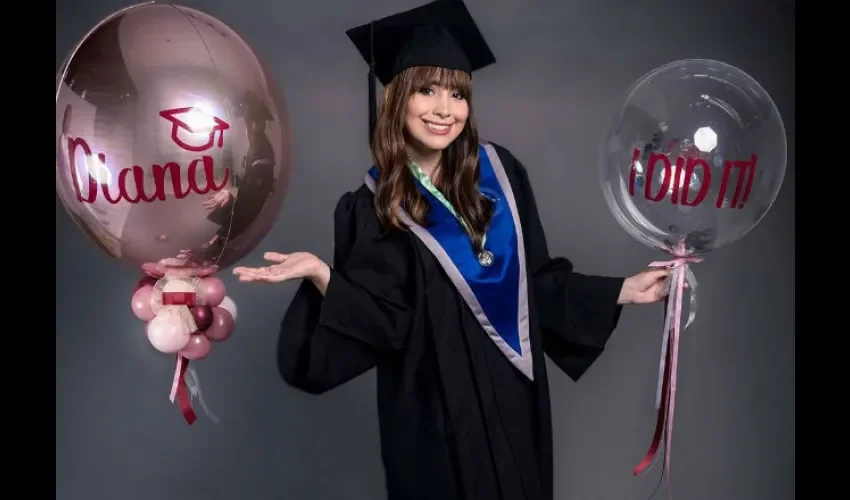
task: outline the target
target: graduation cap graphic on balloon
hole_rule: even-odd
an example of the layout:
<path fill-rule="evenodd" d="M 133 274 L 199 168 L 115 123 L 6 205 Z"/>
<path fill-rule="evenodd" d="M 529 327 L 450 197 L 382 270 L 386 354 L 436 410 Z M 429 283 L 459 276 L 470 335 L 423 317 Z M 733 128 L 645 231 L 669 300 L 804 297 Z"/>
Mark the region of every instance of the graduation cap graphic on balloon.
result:
<path fill-rule="evenodd" d="M 216 144 L 216 135 L 218 135 L 217 147 L 222 148 L 225 130 L 229 129 L 230 125 L 221 119 L 197 107 L 182 107 L 160 111 L 158 115 L 172 123 L 171 138 L 176 145 L 185 150 L 193 152 L 200 152 L 208 150 Z M 190 134 L 196 136 L 207 134 L 205 143 L 195 144 L 181 140 L 181 130 L 184 137 Z"/>

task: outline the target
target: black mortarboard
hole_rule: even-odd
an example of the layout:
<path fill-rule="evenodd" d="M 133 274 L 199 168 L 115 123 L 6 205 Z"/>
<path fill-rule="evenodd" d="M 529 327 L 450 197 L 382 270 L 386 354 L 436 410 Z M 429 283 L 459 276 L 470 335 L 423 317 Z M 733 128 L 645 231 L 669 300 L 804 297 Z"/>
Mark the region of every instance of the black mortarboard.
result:
<path fill-rule="evenodd" d="M 496 61 L 462 0 L 435 0 L 427 4 L 348 30 L 347 34 L 369 66 L 369 132 L 370 142 L 376 119 L 376 103 L 375 80 L 376 76 L 385 87 L 394 77 L 406 69 L 415 66 L 433 66 L 464 71 L 469 74 Z"/>

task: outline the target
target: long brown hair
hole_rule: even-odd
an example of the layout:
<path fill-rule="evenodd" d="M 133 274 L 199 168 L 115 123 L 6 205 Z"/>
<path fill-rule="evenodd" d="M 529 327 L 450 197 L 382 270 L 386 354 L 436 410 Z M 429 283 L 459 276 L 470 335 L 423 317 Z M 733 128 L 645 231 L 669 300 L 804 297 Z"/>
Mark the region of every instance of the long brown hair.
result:
<path fill-rule="evenodd" d="M 406 211 L 414 222 L 424 227 L 429 208 L 428 202 L 416 188 L 414 177 L 407 166 L 406 135 L 404 127 L 408 101 L 414 93 L 430 86 L 435 85 L 459 91 L 469 103 L 469 116 L 461 133 L 442 153 L 439 176 L 435 185 L 452 205 L 469 230 L 471 242 L 479 251 L 492 215 L 492 203 L 480 194 L 476 186 L 480 175 L 479 158 L 479 140 L 471 103 L 471 79 L 465 72 L 435 67 L 414 67 L 404 71 L 388 84 L 380 108 L 371 147 L 373 159 L 379 171 L 374 202 L 378 217 L 384 227 L 407 230 L 400 217 L 400 209 Z"/>

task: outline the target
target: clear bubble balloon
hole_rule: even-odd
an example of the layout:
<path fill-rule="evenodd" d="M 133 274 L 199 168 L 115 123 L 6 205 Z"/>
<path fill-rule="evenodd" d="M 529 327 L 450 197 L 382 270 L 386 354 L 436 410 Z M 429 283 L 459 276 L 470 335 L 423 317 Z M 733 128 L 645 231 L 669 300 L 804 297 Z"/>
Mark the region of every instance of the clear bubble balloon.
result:
<path fill-rule="evenodd" d="M 779 111 L 766 91 L 751 77 L 738 68 L 713 60 L 692 59 L 677 61 L 655 69 L 634 82 L 623 95 L 602 146 L 600 165 L 600 179 L 607 204 L 622 227 L 633 237 L 649 247 L 673 253 L 703 254 L 740 240 L 759 223 L 775 201 L 784 179 L 786 167 L 786 134 Z"/>
<path fill-rule="evenodd" d="M 224 23 L 198 10 L 166 3 L 150 2 L 122 9 L 100 22 L 73 48 L 59 73 L 56 98 L 56 191 L 68 213 L 93 242 L 106 253 L 139 269 L 176 258 L 184 267 L 196 262 L 219 269 L 229 267 L 256 247 L 271 228 L 281 208 L 290 177 L 289 125 L 285 103 L 270 71 L 243 38 Z"/>

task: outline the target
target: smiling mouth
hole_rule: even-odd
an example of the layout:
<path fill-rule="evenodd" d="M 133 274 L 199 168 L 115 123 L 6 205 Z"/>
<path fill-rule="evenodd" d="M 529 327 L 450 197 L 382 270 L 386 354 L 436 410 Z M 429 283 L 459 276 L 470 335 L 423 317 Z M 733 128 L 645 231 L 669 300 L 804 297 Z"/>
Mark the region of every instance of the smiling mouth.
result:
<path fill-rule="evenodd" d="M 453 125 L 451 124 L 440 124 L 432 122 L 426 120 L 422 120 L 430 131 L 437 133 L 446 133 L 450 130 Z"/>

